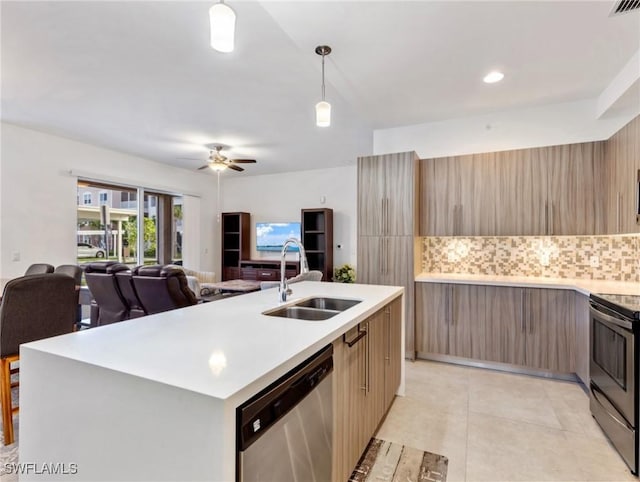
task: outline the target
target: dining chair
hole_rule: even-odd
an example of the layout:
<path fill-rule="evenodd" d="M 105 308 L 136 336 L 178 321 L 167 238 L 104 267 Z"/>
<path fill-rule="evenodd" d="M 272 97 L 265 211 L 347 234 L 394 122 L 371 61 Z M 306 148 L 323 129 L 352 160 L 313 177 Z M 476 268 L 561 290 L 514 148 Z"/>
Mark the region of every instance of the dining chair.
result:
<path fill-rule="evenodd" d="M 67 275 L 54 273 L 20 277 L 9 281 L 5 287 L 0 306 L 0 399 L 2 407 L 2 420 L 5 446 L 14 442 L 13 414 L 18 412 L 18 406 L 13 406 L 11 394 L 12 389 L 18 386 L 19 382 L 12 382 L 10 377 L 19 373 L 19 367 L 15 365 L 19 360 L 19 348 L 22 344 L 72 332 L 75 324 L 77 297 L 75 281 Z"/>
<path fill-rule="evenodd" d="M 36 263 L 29 266 L 25 272 L 24 276 L 29 276 L 38 274 L 42 274 L 53 273 L 55 269 L 53 265 L 48 264 L 44 263 Z"/>

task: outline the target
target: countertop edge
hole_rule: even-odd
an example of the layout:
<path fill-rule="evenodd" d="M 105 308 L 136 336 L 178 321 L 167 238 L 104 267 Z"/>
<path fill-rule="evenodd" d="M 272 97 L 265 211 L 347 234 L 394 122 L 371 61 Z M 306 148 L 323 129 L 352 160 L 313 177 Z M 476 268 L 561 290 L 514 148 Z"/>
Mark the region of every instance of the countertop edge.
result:
<path fill-rule="evenodd" d="M 532 288 L 563 289 L 573 290 L 581 294 L 588 296 L 593 293 L 640 294 L 640 283 L 632 282 L 574 279 L 534 277 L 521 277 L 443 273 L 442 273 L 422 273 L 415 277 L 415 282 L 430 283 L 470 284 L 481 285 Z"/>

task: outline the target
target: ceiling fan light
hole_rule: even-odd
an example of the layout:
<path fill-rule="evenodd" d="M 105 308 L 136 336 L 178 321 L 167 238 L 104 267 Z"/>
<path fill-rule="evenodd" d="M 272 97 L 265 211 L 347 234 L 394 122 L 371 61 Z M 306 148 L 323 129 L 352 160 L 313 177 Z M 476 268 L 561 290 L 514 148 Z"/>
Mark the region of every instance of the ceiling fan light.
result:
<path fill-rule="evenodd" d="M 227 165 L 223 163 L 219 162 L 214 162 L 209 164 L 210 169 L 211 169 L 216 172 L 220 172 L 225 170 L 227 169 Z"/>
<path fill-rule="evenodd" d="M 316 122 L 317 126 L 322 127 L 326 127 L 330 126 L 331 116 L 331 104 L 323 100 L 317 103 L 315 107 L 316 111 Z"/>
<path fill-rule="evenodd" d="M 227 53 L 234 51 L 234 41 L 236 16 L 234 11 L 226 4 L 221 2 L 212 6 L 209 11 L 211 36 L 210 39 L 212 48 L 220 52 Z"/>

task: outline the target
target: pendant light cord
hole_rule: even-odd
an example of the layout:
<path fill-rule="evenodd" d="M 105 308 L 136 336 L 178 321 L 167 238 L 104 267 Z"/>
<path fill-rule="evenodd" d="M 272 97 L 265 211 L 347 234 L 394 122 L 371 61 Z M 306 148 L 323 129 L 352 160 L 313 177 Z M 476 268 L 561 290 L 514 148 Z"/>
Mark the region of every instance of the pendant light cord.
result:
<path fill-rule="evenodd" d="M 322 101 L 326 100 L 325 99 L 325 55 L 323 51 L 322 58 Z"/>

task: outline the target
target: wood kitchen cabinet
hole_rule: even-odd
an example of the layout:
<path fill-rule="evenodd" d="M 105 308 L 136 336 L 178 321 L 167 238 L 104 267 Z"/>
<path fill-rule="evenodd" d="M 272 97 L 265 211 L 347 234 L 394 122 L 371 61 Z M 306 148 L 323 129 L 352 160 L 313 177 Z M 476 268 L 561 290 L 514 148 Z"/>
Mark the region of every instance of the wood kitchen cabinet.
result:
<path fill-rule="evenodd" d="M 333 380 L 334 406 L 333 480 L 343 482 L 348 479 L 367 445 L 390 406 L 400 383 L 401 363 L 401 329 L 402 299 L 397 298 L 334 342 L 334 376 Z"/>
<path fill-rule="evenodd" d="M 576 371 L 575 300 L 573 291 L 566 290 L 429 283 L 417 283 L 417 318 L 416 334 L 418 356 L 427 357 L 431 354 L 447 355 L 471 359 L 511 364 L 563 373 L 572 373 Z"/>
<path fill-rule="evenodd" d="M 362 157 L 358 158 L 358 236 L 415 236 L 417 228 L 416 218 L 417 172 L 417 155 L 413 152 L 408 152 L 385 155 Z"/>
<path fill-rule="evenodd" d="M 416 326 L 416 341 L 418 353 L 436 353 L 469 358 L 483 359 L 485 351 L 485 314 L 484 310 L 485 300 L 485 286 L 474 285 L 428 283 L 419 283 L 417 290 L 417 319 L 421 321 Z"/>
<path fill-rule="evenodd" d="M 581 293 L 575 293 L 575 300 L 576 334 L 576 346 L 575 357 L 576 373 L 582 382 L 589 387 L 590 377 L 590 369 L 589 365 L 590 361 L 590 311 L 589 296 Z"/>
<path fill-rule="evenodd" d="M 412 358 L 415 352 L 414 343 L 414 300 L 413 296 L 416 267 L 414 257 L 415 235 L 417 231 L 418 204 L 417 200 L 418 186 L 418 158 L 414 152 L 362 157 L 358 158 L 358 218 L 357 279 L 359 283 L 403 286 L 405 290 L 405 344 L 406 356 Z"/>
<path fill-rule="evenodd" d="M 599 181 L 599 187 L 604 183 L 609 188 L 606 200 L 606 232 L 610 234 L 629 233 L 640 232 L 640 226 L 636 219 L 639 192 L 638 187 L 640 164 L 640 115 L 606 141 L 605 145 L 604 162 L 605 166 Z"/>
<path fill-rule="evenodd" d="M 357 283 L 401 286 L 405 287 L 405 349 L 408 357 L 413 357 L 414 349 L 414 296 L 415 282 L 414 251 L 415 241 L 413 237 L 407 236 L 363 236 L 358 238 L 358 270 Z"/>
<path fill-rule="evenodd" d="M 602 142 L 585 143 L 420 160 L 420 236 L 545 235 L 594 234 L 604 232 L 604 199 L 599 178 L 604 160 L 604 146 Z"/>

